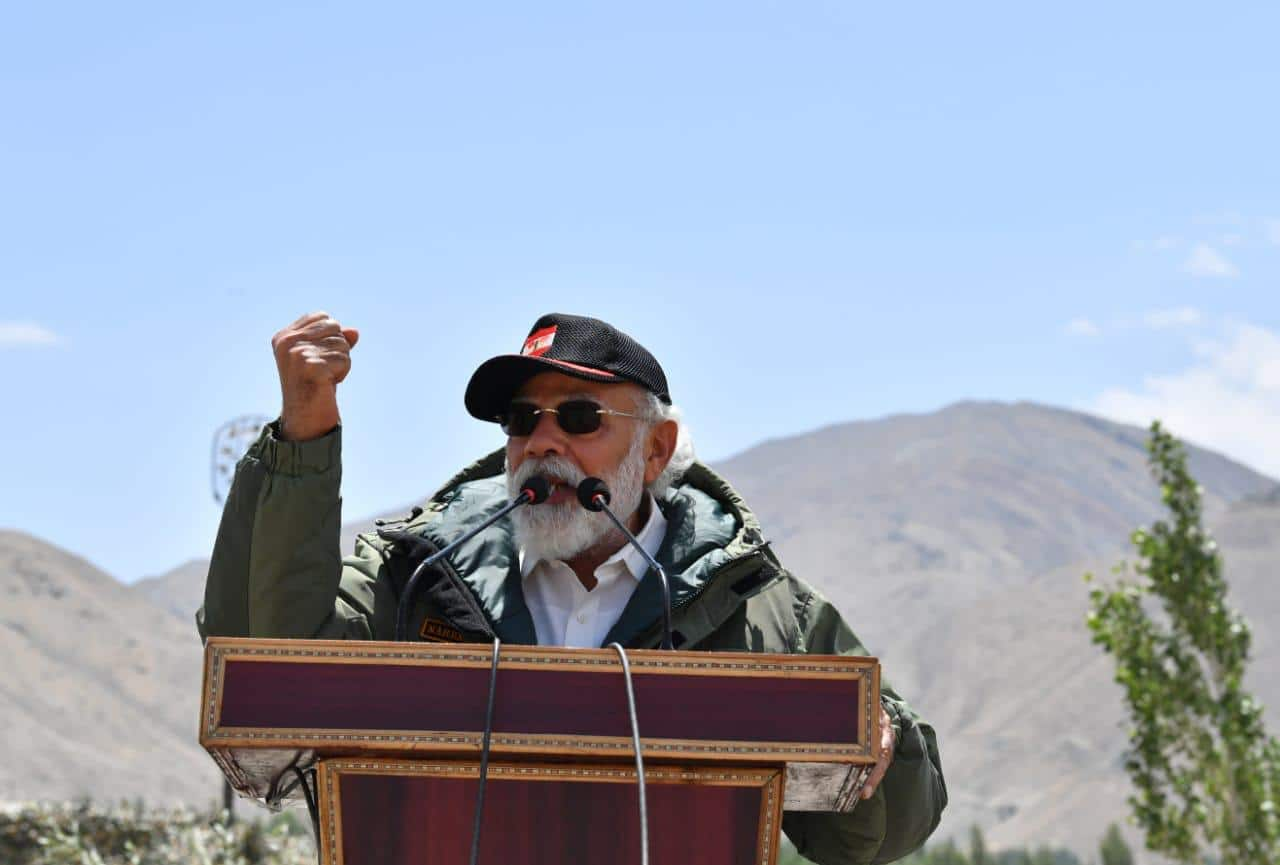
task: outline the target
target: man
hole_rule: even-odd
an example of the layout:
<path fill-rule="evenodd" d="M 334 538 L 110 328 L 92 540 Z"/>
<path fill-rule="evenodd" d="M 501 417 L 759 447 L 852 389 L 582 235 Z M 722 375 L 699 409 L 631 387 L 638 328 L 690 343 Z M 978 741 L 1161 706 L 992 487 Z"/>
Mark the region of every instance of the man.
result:
<path fill-rule="evenodd" d="M 784 569 L 769 547 L 753 514 L 725 481 L 697 461 L 671 401 L 666 377 L 656 359 L 631 337 L 596 319 L 558 314 L 538 318 L 518 354 L 494 357 L 476 369 L 464 400 L 472 416 L 502 425 L 508 444 L 462 471 L 394 529 L 358 538 L 355 554 L 343 560 L 339 550 L 340 431 L 336 387 L 348 374 L 358 333 L 320 312 L 300 318 L 272 339 L 284 398 L 281 419 L 267 427 L 240 464 L 223 514 L 198 623 L 201 635 L 393 639 L 399 596 L 415 564 L 496 511 L 534 474 L 555 485 L 546 503 L 520 508 L 461 547 L 414 599 L 411 634 L 417 639 L 444 641 L 485 640 L 556 645 L 655 648 L 661 636 L 661 594 L 657 579 L 604 514 L 589 512 L 578 503 L 574 488 L 587 475 L 602 478 L 612 490 L 612 508 L 670 573 L 675 647 L 686 650 L 868 654 L 835 609 L 814 589 Z M 825 865 L 890 862 L 920 846 L 937 825 L 947 798 L 934 732 L 886 684 L 881 705 L 882 755 L 853 814 L 787 812 L 782 827 L 803 855 Z"/>

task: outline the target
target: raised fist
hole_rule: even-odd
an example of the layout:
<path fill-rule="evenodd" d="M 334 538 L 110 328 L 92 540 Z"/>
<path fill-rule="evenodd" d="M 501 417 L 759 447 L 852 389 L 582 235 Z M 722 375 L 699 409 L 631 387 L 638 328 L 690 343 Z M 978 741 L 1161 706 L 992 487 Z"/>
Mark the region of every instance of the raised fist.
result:
<path fill-rule="evenodd" d="M 336 398 L 336 385 L 345 379 L 351 368 L 350 350 L 358 341 L 358 332 L 351 328 L 344 328 L 326 312 L 316 312 L 303 316 L 274 335 L 272 343 L 282 390 L 281 433 L 286 440 L 305 440 L 324 436 L 340 421 Z"/>

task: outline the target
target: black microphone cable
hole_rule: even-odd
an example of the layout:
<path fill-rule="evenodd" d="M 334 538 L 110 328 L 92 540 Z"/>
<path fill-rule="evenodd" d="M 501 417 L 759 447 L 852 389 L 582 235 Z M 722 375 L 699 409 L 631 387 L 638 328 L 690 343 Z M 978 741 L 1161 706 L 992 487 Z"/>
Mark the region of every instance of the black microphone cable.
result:
<path fill-rule="evenodd" d="M 470 859 L 470 865 L 478 865 L 479 859 L 482 819 L 487 783 L 487 775 L 496 691 L 496 687 L 500 648 L 500 640 L 495 636 L 493 643 L 488 698 L 481 750 L 481 756 Z"/>
<path fill-rule="evenodd" d="M 608 644 L 619 656 L 623 670 L 637 775 L 639 806 L 641 855 L 641 865 L 648 865 L 647 799 L 645 775 L 632 677 L 626 650 L 619 642 Z"/>
<path fill-rule="evenodd" d="M 623 672 L 637 776 L 639 806 L 641 865 L 648 865 L 647 794 L 645 774 L 632 675 L 626 651 L 622 645 L 616 642 L 608 646 L 618 653 Z M 483 812 L 487 785 L 487 776 L 496 692 L 496 686 L 500 652 L 500 640 L 495 637 L 493 644 L 486 718 L 482 739 L 481 755 L 470 858 L 470 865 L 478 865 L 479 859 Z"/>
<path fill-rule="evenodd" d="M 415 569 L 406 583 L 398 605 L 395 637 L 396 641 L 405 641 L 408 628 L 408 616 L 411 605 L 411 600 L 420 578 L 425 571 L 466 542 L 520 506 L 526 504 L 539 504 L 546 500 L 550 492 L 550 487 L 546 479 L 540 476 L 534 476 L 525 481 L 518 495 L 511 501 L 481 523 L 447 545 L 424 559 Z"/>
<path fill-rule="evenodd" d="M 577 486 L 577 496 L 583 507 L 590 511 L 605 513 L 633 547 L 639 551 L 649 566 L 657 572 L 662 591 L 663 635 L 661 648 L 665 650 L 673 650 L 670 590 L 669 578 L 661 564 L 641 545 L 635 536 L 619 519 L 608 506 L 611 500 L 611 495 L 606 484 L 601 479 L 594 477 L 587 477 Z"/>
<path fill-rule="evenodd" d="M 272 811 L 278 811 L 287 806 L 286 800 L 292 792 L 301 788 L 311 822 L 318 863 L 321 852 L 320 845 L 321 841 L 317 800 L 319 790 L 316 769 L 313 764 L 304 770 L 299 764 L 304 755 L 305 751 L 298 751 L 289 765 L 273 779 L 264 797 L 264 804 Z M 306 779 L 309 773 L 315 784 L 314 794 Z M 286 782 L 285 777 L 292 774 L 294 780 Z"/>
<path fill-rule="evenodd" d="M 318 792 L 318 782 L 316 795 L 313 795 L 311 788 L 303 771 L 295 762 L 290 768 L 302 790 L 309 816 L 311 821 L 318 859 L 321 847 L 321 839 L 318 809 L 316 799 Z M 315 770 L 311 769 L 311 778 L 316 779 Z"/>

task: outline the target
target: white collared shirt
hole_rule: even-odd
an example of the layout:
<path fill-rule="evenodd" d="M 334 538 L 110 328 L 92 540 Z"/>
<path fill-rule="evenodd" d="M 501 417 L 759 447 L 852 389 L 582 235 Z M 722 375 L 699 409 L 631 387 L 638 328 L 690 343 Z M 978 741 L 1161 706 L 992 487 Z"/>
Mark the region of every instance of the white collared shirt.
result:
<path fill-rule="evenodd" d="M 598 584 L 591 590 L 586 589 L 568 564 L 559 560 L 528 560 L 520 550 L 520 565 L 525 599 L 533 619 L 539 645 L 599 648 L 620 616 L 636 587 L 648 569 L 645 559 L 629 542 L 622 546 L 593 572 Z M 649 518 L 636 536 L 642 547 L 655 557 L 665 535 L 667 522 L 654 500 L 648 493 Z"/>

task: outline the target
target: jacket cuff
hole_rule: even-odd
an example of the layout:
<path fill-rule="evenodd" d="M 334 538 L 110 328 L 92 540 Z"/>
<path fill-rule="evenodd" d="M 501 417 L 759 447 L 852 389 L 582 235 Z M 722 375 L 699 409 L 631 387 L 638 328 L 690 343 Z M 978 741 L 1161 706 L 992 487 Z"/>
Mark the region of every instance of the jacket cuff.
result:
<path fill-rule="evenodd" d="M 328 472 L 340 466 L 341 450 L 341 424 L 319 438 L 303 441 L 288 441 L 281 438 L 280 427 L 281 422 L 278 418 L 265 426 L 257 441 L 250 448 L 246 456 L 257 458 L 270 473 L 296 477 Z"/>

